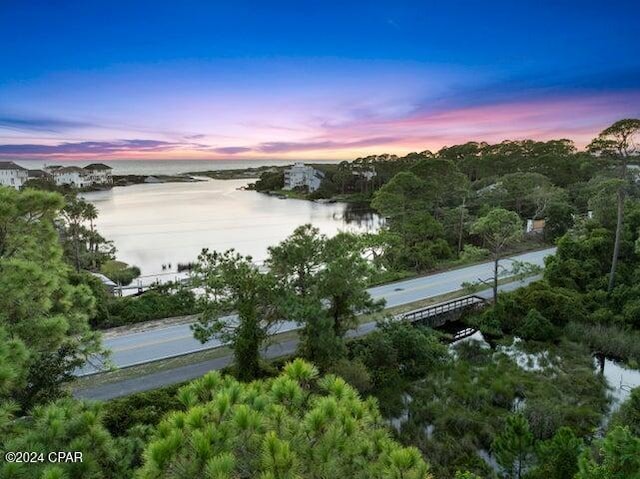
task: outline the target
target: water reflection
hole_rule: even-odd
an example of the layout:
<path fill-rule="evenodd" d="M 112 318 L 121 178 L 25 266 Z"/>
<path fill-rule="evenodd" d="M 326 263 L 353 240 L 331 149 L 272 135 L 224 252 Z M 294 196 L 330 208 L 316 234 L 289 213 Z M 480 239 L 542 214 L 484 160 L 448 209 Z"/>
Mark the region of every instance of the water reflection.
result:
<path fill-rule="evenodd" d="M 379 229 L 385 221 L 377 213 L 366 204 L 360 203 L 347 203 L 343 209 L 341 217 L 335 219 L 343 221 L 348 225 L 356 226 L 367 231 Z"/>
<path fill-rule="evenodd" d="M 251 191 L 238 190 L 247 184 L 247 180 L 210 180 L 196 183 L 143 184 L 84 194 L 85 198 L 95 204 L 99 212 L 97 226 L 104 236 L 114 241 L 120 259 L 140 267 L 144 276 L 162 273 L 162 265 L 172 264 L 172 271 L 163 271 L 169 275 L 174 274 L 178 264 L 193 261 L 203 248 L 222 250 L 234 248 L 243 254 L 252 256 L 258 263 L 265 259 L 268 247 L 286 238 L 299 225 L 311 223 L 327 235 L 333 235 L 340 231 L 366 232 L 378 230 L 381 220 L 376 214 L 362 206 L 339 203 L 320 203 L 291 199 L 285 200 Z"/>
<path fill-rule="evenodd" d="M 597 369 L 603 376 L 608 386 L 611 399 L 610 408 L 608 416 L 619 410 L 621 404 L 627 400 L 630 394 L 632 389 L 640 387 L 640 370 L 630 368 L 612 359 L 607 358 L 602 355 L 596 355 L 595 359 L 595 364 Z"/>

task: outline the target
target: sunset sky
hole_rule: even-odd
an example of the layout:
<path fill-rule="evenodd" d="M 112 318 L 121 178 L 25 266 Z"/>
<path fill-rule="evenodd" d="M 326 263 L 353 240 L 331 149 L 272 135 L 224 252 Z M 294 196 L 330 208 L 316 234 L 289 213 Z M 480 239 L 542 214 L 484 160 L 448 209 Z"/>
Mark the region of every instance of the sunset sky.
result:
<path fill-rule="evenodd" d="M 35 1 L 1 0 L 0 11 L 0 159 L 57 158 L 152 159 L 251 158 L 352 159 L 366 154 L 420 151 L 472 140 L 494 142 L 506 139 L 571 138 L 580 147 L 616 119 L 640 116 L 640 1 L 390 1 L 386 2 L 278 1 Z"/>

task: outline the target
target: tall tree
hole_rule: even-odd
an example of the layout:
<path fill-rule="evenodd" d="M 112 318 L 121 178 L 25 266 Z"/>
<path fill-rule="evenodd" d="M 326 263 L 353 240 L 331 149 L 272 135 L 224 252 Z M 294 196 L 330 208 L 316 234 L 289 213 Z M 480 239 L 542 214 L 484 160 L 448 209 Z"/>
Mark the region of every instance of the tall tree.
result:
<path fill-rule="evenodd" d="M 27 373 L 29 353 L 23 342 L 19 339 L 9 337 L 5 329 L 0 326 L 0 434 L 5 433 L 4 429 L 11 419 L 12 414 L 18 410 L 18 407 L 14 400 L 17 391 L 24 387 Z"/>
<path fill-rule="evenodd" d="M 382 307 L 380 302 L 373 301 L 366 289 L 372 271 L 370 263 L 362 256 L 363 242 L 355 235 L 341 233 L 330 240 L 309 224 L 296 229 L 292 235 L 276 246 L 269 248 L 269 257 L 266 263 L 283 288 L 280 303 L 286 318 L 295 321 L 302 326 L 300 349 L 302 355 L 324 368 L 346 353 L 343 335 L 354 325 L 357 314 L 376 312 Z"/>
<path fill-rule="evenodd" d="M 628 183 L 628 174 L 627 167 L 630 156 L 638 156 L 638 146 L 636 137 L 640 131 L 640 119 L 624 119 L 615 123 L 601 132 L 590 144 L 588 148 L 591 152 L 615 158 L 619 165 L 619 183 L 617 191 L 617 212 L 615 236 L 609 279 L 608 290 L 612 291 L 615 285 L 615 277 L 619 254 L 623 227 L 625 194 Z"/>
<path fill-rule="evenodd" d="M 200 255 L 192 273 L 193 285 L 202 291 L 198 300 L 201 312 L 197 323 L 192 326 L 195 337 L 204 343 L 214 336 L 228 342 L 233 351 L 239 377 L 244 380 L 252 380 L 260 375 L 260 352 L 269 337 L 271 329 L 275 322 L 280 319 L 277 306 L 279 298 L 277 281 L 271 273 L 262 273 L 249 256 L 245 257 L 232 250 L 221 253 L 204 249 Z"/>
<path fill-rule="evenodd" d="M 269 248 L 269 256 L 265 264 L 275 276 L 282 287 L 281 305 L 284 317 L 301 325 L 299 349 L 300 354 L 322 368 L 327 367 L 346 353 L 342 339 L 335 334 L 332 319 L 329 315 L 320 286 L 320 271 L 326 267 L 327 258 L 325 252 L 327 244 L 327 236 L 320 234 L 318 229 L 308 224 L 299 227 L 287 238 L 279 244 Z"/>
<path fill-rule="evenodd" d="M 358 239 L 354 235 L 347 233 L 340 233 L 334 237 L 328 240 L 324 252 L 325 266 L 319 273 L 320 285 L 319 289 L 321 297 L 328 300 L 329 313 L 333 321 L 333 328 L 336 335 L 341 338 L 345 335 L 347 331 L 356 325 L 356 318 L 358 314 L 370 314 L 381 310 L 384 305 L 384 300 L 374 300 L 367 291 L 368 279 L 371 273 L 371 267 L 366 259 L 362 256 Z"/>
<path fill-rule="evenodd" d="M 74 194 L 66 196 L 66 203 L 61 212 L 62 223 L 61 228 L 61 235 L 66 255 L 77 270 L 86 269 L 96 270 L 104 261 L 114 259 L 115 250 L 112 243 L 101 236 L 95 228 L 94 221 L 97 217 L 97 210 L 94 205 L 85 201 Z"/>
<path fill-rule="evenodd" d="M 407 171 L 403 171 L 394 176 L 390 181 L 377 191 L 371 204 L 373 208 L 392 221 L 397 222 L 402 222 L 412 213 L 418 210 L 426 210 L 431 204 L 428 198 L 425 194 L 425 183 L 416 174 Z"/>
<path fill-rule="evenodd" d="M 101 353 L 99 336 L 90 330 L 87 320 L 94 310 L 94 299 L 89 289 L 84 285 L 74 286 L 69 282 L 69 268 L 63 260 L 63 254 L 54 225 L 63 204 L 63 198 L 55 193 L 27 189 L 20 192 L 7 188 L 0 188 L 0 325 L 14 341 L 19 341 L 26 347 L 28 356 L 24 386 L 12 396 L 24 408 L 56 397 L 61 394 L 61 383 L 72 378 L 72 372 L 95 353 Z"/>
<path fill-rule="evenodd" d="M 419 177 L 425 184 L 425 195 L 435 207 L 437 211 L 433 214 L 438 214 L 437 209 L 443 206 L 453 204 L 458 204 L 469 190 L 469 181 L 466 176 L 461 172 L 453 161 L 447 159 L 437 158 L 429 158 L 421 161 L 412 167 L 411 171 Z"/>
<path fill-rule="evenodd" d="M 534 439 L 528 423 L 525 417 L 520 414 L 514 414 L 507 417 L 506 423 L 504 428 L 494 441 L 492 447 L 498 462 L 512 479 L 521 479 L 531 458 L 533 447 Z"/>
<path fill-rule="evenodd" d="M 277 245 L 268 248 L 269 256 L 266 262 L 267 267 L 282 281 L 286 283 L 296 294 L 305 297 L 313 293 L 313 289 L 317 284 L 317 274 L 324 261 L 324 250 L 326 243 L 326 236 L 320 234 L 319 229 L 308 224 L 297 227 L 290 236 Z"/>
<path fill-rule="evenodd" d="M 523 230 L 522 223 L 519 216 L 515 212 L 506 210 L 501 208 L 495 208 L 484 216 L 479 218 L 472 226 L 471 233 L 482 237 L 484 243 L 491 252 L 494 265 L 493 270 L 492 284 L 494 303 L 497 303 L 498 297 L 499 261 L 502 258 L 506 248 L 521 238 L 523 234 Z"/>

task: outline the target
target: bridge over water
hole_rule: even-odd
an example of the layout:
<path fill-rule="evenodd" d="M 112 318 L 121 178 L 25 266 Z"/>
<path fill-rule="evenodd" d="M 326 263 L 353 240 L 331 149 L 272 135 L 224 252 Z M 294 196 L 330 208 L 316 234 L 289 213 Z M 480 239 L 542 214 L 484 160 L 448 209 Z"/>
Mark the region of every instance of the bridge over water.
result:
<path fill-rule="evenodd" d="M 429 327 L 436 328 L 441 326 L 448 322 L 458 320 L 463 314 L 483 309 L 490 301 L 478 295 L 470 295 L 463 297 L 450 300 L 435 304 L 399 315 L 396 318 L 400 320 L 411 322 L 419 322 Z"/>

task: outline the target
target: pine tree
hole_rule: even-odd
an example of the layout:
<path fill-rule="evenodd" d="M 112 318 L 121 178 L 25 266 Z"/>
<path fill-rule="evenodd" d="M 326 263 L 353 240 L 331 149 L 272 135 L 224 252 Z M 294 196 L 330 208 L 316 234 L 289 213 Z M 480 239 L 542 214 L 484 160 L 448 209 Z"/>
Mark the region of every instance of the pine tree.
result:
<path fill-rule="evenodd" d="M 577 479 L 640 479 L 640 438 L 634 435 L 625 427 L 616 427 L 607 433 L 603 440 L 596 442 L 595 447 L 585 450 L 579 460 L 579 471 L 575 477 Z"/>
<path fill-rule="evenodd" d="M 504 429 L 496 438 L 493 443 L 492 448 L 498 462 L 510 478 L 514 478 L 521 479 L 531 458 L 534 440 L 533 436 L 526 418 L 520 414 L 514 414 L 507 417 Z"/>
<path fill-rule="evenodd" d="M 569 427 L 561 427 L 552 438 L 539 444 L 537 450 L 537 460 L 538 466 L 531 472 L 531 477 L 537 479 L 558 479 L 573 478 L 578 469 L 578 459 L 583 447 L 583 443 Z"/>
<path fill-rule="evenodd" d="M 170 414 L 159 426 L 145 453 L 145 462 L 139 474 L 140 479 L 168 479 L 194 477 L 283 479 L 312 478 L 337 478 L 368 479 L 375 478 L 430 479 L 429 468 L 416 448 L 402 447 L 391 439 L 374 399 L 362 400 L 354 389 L 340 378 L 333 376 L 320 377 L 315 367 L 299 359 L 286 365 L 282 374 L 275 378 L 248 383 L 240 383 L 232 377 L 213 372 L 181 389 L 178 395 L 188 410 Z"/>

